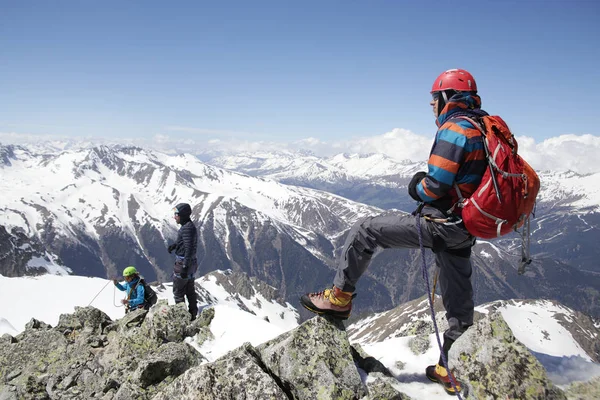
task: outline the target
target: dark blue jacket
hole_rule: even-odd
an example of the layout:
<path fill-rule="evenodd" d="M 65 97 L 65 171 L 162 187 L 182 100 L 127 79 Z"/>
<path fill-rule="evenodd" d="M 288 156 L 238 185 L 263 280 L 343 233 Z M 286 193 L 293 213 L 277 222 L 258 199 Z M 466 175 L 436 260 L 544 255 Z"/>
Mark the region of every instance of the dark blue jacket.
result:
<path fill-rule="evenodd" d="M 189 218 L 181 221 L 181 226 L 178 232 L 175 251 L 176 258 L 175 269 L 175 273 L 181 273 L 184 268 L 187 275 L 193 275 L 197 269 L 197 248 L 198 236 L 195 224 L 189 219 Z"/>

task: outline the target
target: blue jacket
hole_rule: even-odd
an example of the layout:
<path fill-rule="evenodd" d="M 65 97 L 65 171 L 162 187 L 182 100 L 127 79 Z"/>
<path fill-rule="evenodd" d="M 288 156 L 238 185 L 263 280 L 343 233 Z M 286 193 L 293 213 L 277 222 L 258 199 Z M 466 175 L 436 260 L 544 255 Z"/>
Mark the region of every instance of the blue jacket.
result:
<path fill-rule="evenodd" d="M 145 300 L 144 301 L 145 292 L 144 285 L 140 284 L 140 278 L 139 276 L 130 282 L 126 282 L 122 286 L 119 282 L 115 285 L 119 290 L 128 292 L 129 309 L 136 309 L 139 305 L 143 305 Z"/>

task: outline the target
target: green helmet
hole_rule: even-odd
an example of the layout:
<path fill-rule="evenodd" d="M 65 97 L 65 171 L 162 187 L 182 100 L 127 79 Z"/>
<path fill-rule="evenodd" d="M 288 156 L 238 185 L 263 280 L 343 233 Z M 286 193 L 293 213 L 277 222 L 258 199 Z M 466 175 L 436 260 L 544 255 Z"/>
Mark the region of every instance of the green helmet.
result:
<path fill-rule="evenodd" d="M 133 266 L 127 266 L 123 271 L 123 276 L 126 277 L 134 275 L 138 273 L 135 267 Z"/>

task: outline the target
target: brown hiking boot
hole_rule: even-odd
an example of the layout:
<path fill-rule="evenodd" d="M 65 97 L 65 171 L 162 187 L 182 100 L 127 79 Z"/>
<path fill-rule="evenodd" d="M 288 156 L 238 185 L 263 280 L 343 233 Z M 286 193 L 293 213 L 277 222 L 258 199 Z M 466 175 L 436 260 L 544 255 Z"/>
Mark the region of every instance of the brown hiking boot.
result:
<path fill-rule="evenodd" d="M 426 368 L 426 374 L 427 378 L 434 382 L 440 383 L 444 388 L 445 392 L 451 395 L 457 395 L 452 384 L 448 373 L 446 369 L 438 364 L 434 365 L 431 365 Z M 452 374 L 456 388 L 459 393 L 462 393 L 462 386 L 460 382 Z"/>
<path fill-rule="evenodd" d="M 330 289 L 326 289 L 320 292 L 303 295 L 300 300 L 303 306 L 310 311 L 319 314 L 327 314 L 342 319 L 346 319 L 349 317 L 352 307 L 352 298 L 355 296 L 350 292 L 345 292 L 334 286 Z"/>

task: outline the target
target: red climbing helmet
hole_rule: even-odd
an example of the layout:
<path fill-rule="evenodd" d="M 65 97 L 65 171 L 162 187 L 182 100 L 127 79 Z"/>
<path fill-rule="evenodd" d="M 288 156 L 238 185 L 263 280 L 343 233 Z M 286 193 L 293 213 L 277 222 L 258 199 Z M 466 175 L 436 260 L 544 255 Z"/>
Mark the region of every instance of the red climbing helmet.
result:
<path fill-rule="evenodd" d="M 477 92 L 477 86 L 473 76 L 468 71 L 461 69 L 450 69 L 439 75 L 434 82 L 432 88 L 431 93 L 448 90 L 463 91 L 470 91 Z"/>

